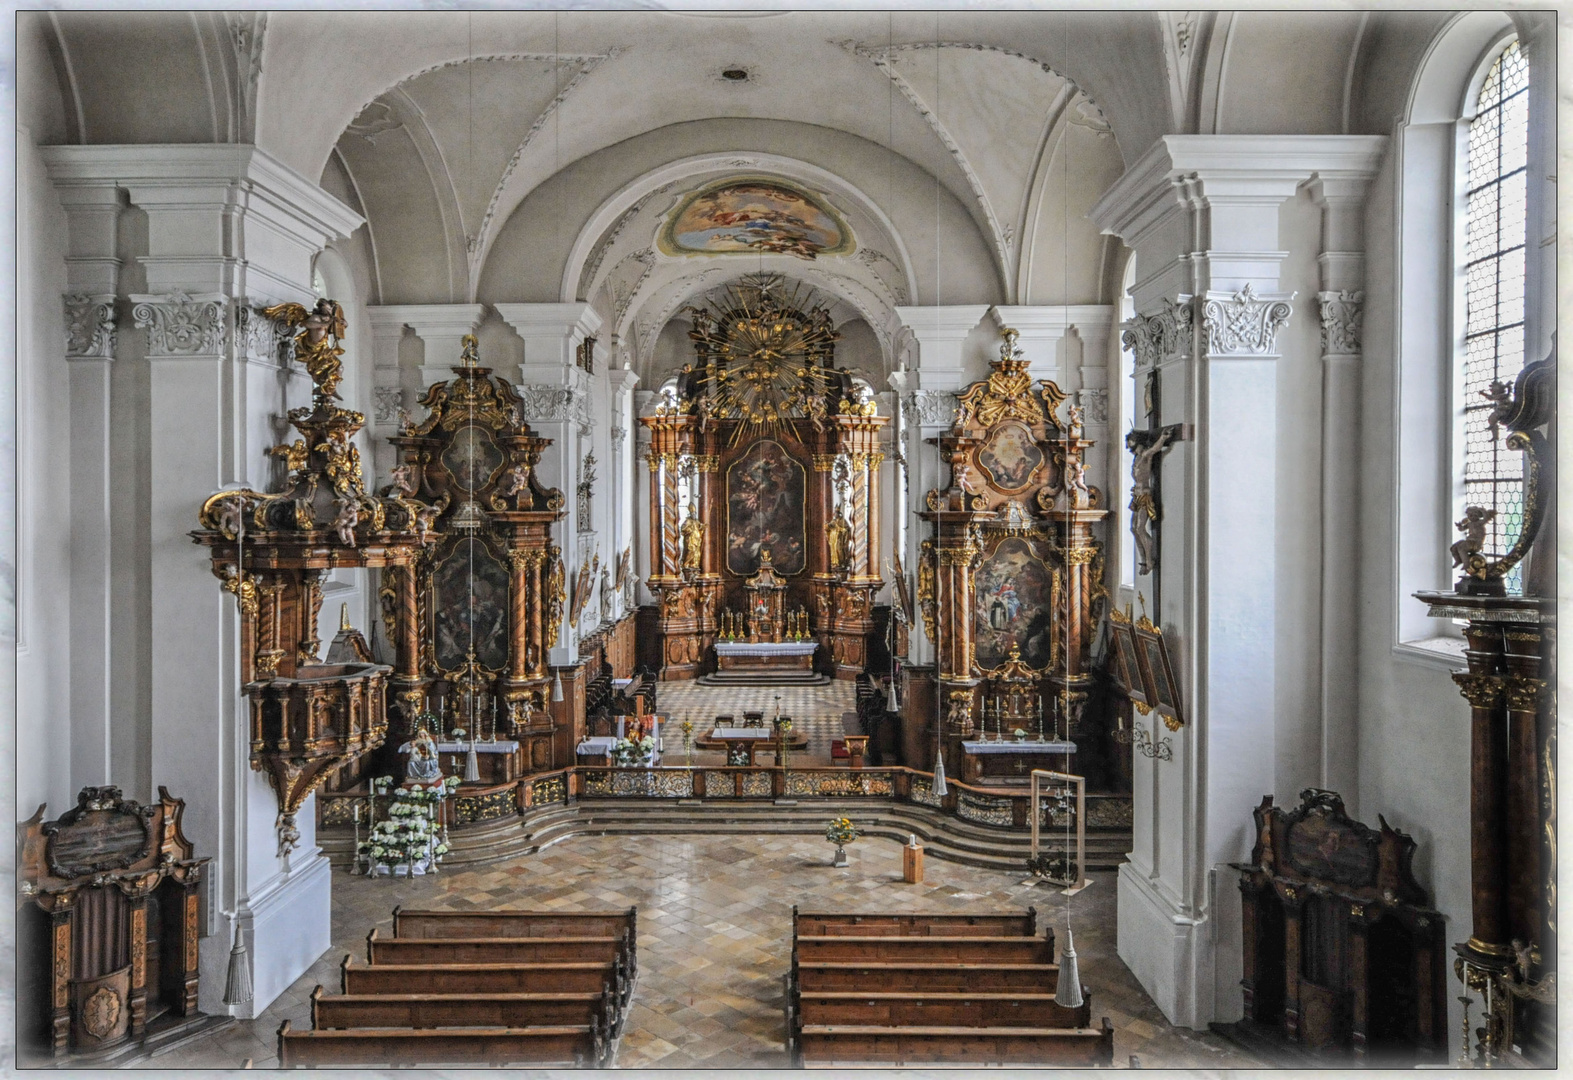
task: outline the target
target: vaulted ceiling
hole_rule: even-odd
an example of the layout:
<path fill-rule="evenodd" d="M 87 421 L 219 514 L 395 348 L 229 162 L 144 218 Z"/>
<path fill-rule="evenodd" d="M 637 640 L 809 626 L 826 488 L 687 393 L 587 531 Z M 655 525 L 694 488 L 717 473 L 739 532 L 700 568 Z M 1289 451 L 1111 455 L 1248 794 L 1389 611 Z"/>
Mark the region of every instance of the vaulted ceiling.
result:
<path fill-rule="evenodd" d="M 846 319 L 865 322 L 888 354 L 892 308 L 925 303 L 1110 303 L 1110 245 L 1085 218 L 1086 210 L 1157 136 L 1172 131 L 1338 132 L 1372 122 L 1357 102 L 1372 78 L 1361 43 L 1382 38 L 1369 13 L 1349 12 L 284 12 L 63 12 L 34 16 L 22 32 L 44 40 L 54 67 L 60 142 L 252 141 L 349 200 L 364 214 L 373 303 L 589 300 L 633 359 L 648 362 L 665 322 L 693 298 L 750 269 L 777 269 L 838 298 Z M 844 216 L 857 238 L 855 251 L 813 259 L 670 256 L 653 242 L 666 213 L 688 191 L 731 175 L 775 176 L 815 192 Z"/>

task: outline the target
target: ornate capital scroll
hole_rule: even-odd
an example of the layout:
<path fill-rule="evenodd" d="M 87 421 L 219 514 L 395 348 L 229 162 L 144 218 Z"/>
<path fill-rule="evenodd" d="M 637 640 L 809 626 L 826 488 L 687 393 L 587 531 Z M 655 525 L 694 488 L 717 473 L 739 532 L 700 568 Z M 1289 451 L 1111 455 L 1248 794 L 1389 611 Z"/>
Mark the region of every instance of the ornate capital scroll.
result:
<path fill-rule="evenodd" d="M 113 359 L 116 344 L 115 299 L 114 294 L 67 294 L 64 298 L 64 325 L 66 337 L 66 354 L 68 358 Z"/>
<path fill-rule="evenodd" d="M 1240 292 L 1225 296 L 1208 296 L 1203 305 L 1204 330 L 1206 337 L 1206 351 L 1212 354 L 1272 354 L 1275 350 L 1276 333 L 1288 320 L 1292 311 L 1289 301 L 1293 296 L 1258 298 L 1249 283 Z"/>
<path fill-rule="evenodd" d="M 1334 292 L 1322 292 L 1317 295 L 1320 307 L 1321 350 L 1324 355 L 1358 355 L 1362 350 L 1363 290 L 1343 290 Z"/>
<path fill-rule="evenodd" d="M 165 295 L 134 296 L 132 312 L 134 327 L 148 330 L 149 355 L 153 357 L 215 355 L 223 351 L 226 336 L 224 299 L 216 294 L 191 295 L 178 292 Z"/>
<path fill-rule="evenodd" d="M 953 423 L 958 405 L 958 397 L 954 392 L 934 390 L 916 390 L 905 399 L 905 405 L 916 417 L 919 423 L 926 425 L 939 425 L 948 426 Z"/>

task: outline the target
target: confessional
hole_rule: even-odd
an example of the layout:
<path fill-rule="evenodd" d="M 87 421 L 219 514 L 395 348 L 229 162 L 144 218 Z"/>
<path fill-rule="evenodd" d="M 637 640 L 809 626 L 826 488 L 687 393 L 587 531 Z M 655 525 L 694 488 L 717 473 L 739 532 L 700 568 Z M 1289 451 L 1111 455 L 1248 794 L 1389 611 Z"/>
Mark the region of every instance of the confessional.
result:
<path fill-rule="evenodd" d="M 1240 865 L 1243 918 L 1243 980 L 1246 1021 L 1327 1059 L 1374 1065 L 1410 1065 L 1444 1060 L 1447 1007 L 1443 915 L 1430 907 L 1410 868 L 1416 842 L 1382 822 L 1379 832 L 1349 818 L 1337 793 L 1307 788 L 1298 807 L 1285 811 L 1268 795 L 1254 812 L 1256 841 L 1249 864 Z"/>
<path fill-rule="evenodd" d="M 196 858 L 180 826 L 184 803 L 160 787 L 158 803 L 146 806 L 122 798 L 118 787 L 88 787 L 80 791 L 76 806 L 54 821 L 44 821 L 45 806 L 18 827 L 19 892 L 17 916 L 18 1032 L 20 1044 L 58 1058 L 102 1053 L 128 1042 L 138 1042 L 173 1018 L 198 1019 L 198 946 L 202 879 L 207 858 Z"/>

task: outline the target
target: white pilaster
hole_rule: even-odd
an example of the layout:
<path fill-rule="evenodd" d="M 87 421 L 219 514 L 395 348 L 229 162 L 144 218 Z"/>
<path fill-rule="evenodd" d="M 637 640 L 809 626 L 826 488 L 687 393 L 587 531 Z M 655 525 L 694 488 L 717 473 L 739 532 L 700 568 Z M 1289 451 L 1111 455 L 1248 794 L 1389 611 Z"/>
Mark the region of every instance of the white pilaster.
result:
<path fill-rule="evenodd" d="M 146 254 L 139 257 L 148 291 L 128 298 L 133 326 L 145 334 L 149 381 L 149 560 L 124 587 L 146 589 L 151 611 L 140 629 L 150 653 L 152 780 L 188 802 L 186 828 L 199 854 L 211 857 L 210 936 L 201 941 L 202 1011 L 222 1014 L 232 925 L 247 930 L 255 1000 L 235 1013 L 252 1016 L 301 973 L 331 940 L 325 863 L 311 833 L 312 803 L 301 812 L 303 842 L 288 874 L 276 853 L 276 798 L 263 776 L 250 770 L 248 721 L 238 690 L 238 617 L 187 534 L 203 499 L 220 487 L 238 483 L 264 487 L 273 416 L 286 411 L 291 380 L 255 354 L 254 309 L 281 301 L 311 302 L 311 261 L 330 238 L 347 237 L 362 220 L 311 182 L 252 146 L 52 146 L 45 151 L 52 178 L 65 199 L 84 188 L 118 188 L 147 216 Z M 268 895 L 289 918 L 254 926 L 251 901 Z"/>
<path fill-rule="evenodd" d="M 1279 225 L 1281 207 L 1300 185 L 1318 175 L 1371 169 L 1386 140 L 1376 136 L 1165 136 L 1094 206 L 1091 216 L 1107 232 L 1121 236 L 1137 253 L 1136 318 L 1131 324 L 1159 375 L 1162 424 L 1188 424 L 1194 439 L 1175 445 L 1162 464 L 1162 543 L 1155 620 L 1165 629 L 1175 655 L 1188 726 L 1173 735 L 1173 761 L 1137 760 L 1134 851 L 1119 880 L 1119 953 L 1173 1023 L 1200 1028 L 1240 1016 L 1240 933 L 1234 875 L 1226 865 L 1249 856 L 1251 809 L 1275 787 L 1277 742 L 1292 735 L 1279 727 L 1275 674 L 1280 647 L 1274 602 L 1280 575 L 1305 571 L 1280 565 L 1277 552 L 1280 331 L 1291 317 L 1293 296 L 1279 289 L 1284 247 Z"/>
<path fill-rule="evenodd" d="M 67 215 L 68 239 L 66 270 L 69 292 L 63 299 L 66 361 L 69 367 L 71 421 L 70 447 L 70 773 L 72 790 L 113 782 L 112 591 L 110 587 L 112 542 L 111 370 L 117 348 L 116 293 L 119 284 L 118 223 L 126 199 L 113 184 L 99 183 L 56 189 Z"/>
<path fill-rule="evenodd" d="M 639 377 L 630 368 L 618 368 L 607 373 L 611 401 L 609 441 L 611 452 L 607 465 L 610 485 L 611 527 L 612 542 L 609 551 L 612 562 L 614 583 L 617 563 L 623 551 L 637 546 L 634 509 L 635 503 L 634 489 L 638 463 L 634 456 L 634 393 Z M 626 591 L 615 597 L 614 612 L 619 619 L 627 610 Z"/>
<path fill-rule="evenodd" d="M 1321 787 L 1342 792 L 1358 792 L 1358 635 L 1350 631 L 1358 624 L 1357 577 L 1350 569 L 1358 564 L 1358 537 L 1361 350 L 1365 279 L 1364 208 L 1371 172 L 1353 171 L 1347 175 L 1320 174 L 1308 187 L 1322 214 L 1319 309 L 1322 362 L 1321 577 L 1322 624 L 1321 631 Z"/>
<path fill-rule="evenodd" d="M 602 321 L 588 303 L 555 303 L 547 304 L 496 304 L 496 310 L 524 341 L 526 351 L 517 388 L 523 401 L 523 414 L 538 434 L 553 441 L 542 456 L 539 472 L 543 484 L 562 489 L 567 513 L 558 526 L 557 535 L 569 585 L 576 579 L 581 557 L 588 558 L 593 550 L 581 547 L 575 496 L 585 448 L 590 446 L 593 398 L 591 377 L 575 363 L 575 352 L 582 341 L 598 332 Z M 564 623 L 549 659 L 554 666 L 574 663 L 578 660 L 576 628 L 569 626 L 570 605 L 564 604 Z"/>
<path fill-rule="evenodd" d="M 438 304 L 434 305 L 387 305 L 368 309 L 377 337 L 392 336 L 394 327 L 409 326 L 424 343 L 425 359 L 420 368 L 421 386 L 425 388 L 453 377 L 451 369 L 460 362 L 463 336 L 474 333 L 484 316 L 485 308 L 479 304 Z M 397 367 L 397 342 L 393 346 L 393 366 Z M 377 363 L 379 369 L 385 365 L 383 354 L 379 353 Z M 378 386 L 384 385 L 379 379 Z"/>

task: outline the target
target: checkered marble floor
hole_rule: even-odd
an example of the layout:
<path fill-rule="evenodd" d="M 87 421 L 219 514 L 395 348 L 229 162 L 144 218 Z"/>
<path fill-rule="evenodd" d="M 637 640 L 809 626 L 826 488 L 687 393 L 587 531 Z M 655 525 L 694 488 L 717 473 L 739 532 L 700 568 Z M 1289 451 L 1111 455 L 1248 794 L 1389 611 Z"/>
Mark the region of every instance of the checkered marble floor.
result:
<path fill-rule="evenodd" d="M 696 737 L 710 730 L 718 715 L 732 715 L 740 725 L 745 711 L 760 711 L 767 719 L 774 718 L 779 697 L 780 715 L 791 717 L 794 732 L 807 731 L 809 742 L 807 749 L 794 755 L 793 760 L 802 765 L 830 763 L 830 741 L 843 735 L 842 714 L 856 709 L 855 686 L 851 681 L 837 681 L 821 686 L 740 687 L 706 687 L 691 681 L 660 682 L 657 687 L 657 710 L 675 723 L 685 719 L 693 720 Z M 668 762 L 676 761 L 682 740 L 663 737 Z M 696 754 L 696 764 L 721 764 L 722 754 Z M 766 754 L 760 760 L 771 760 Z"/>
<path fill-rule="evenodd" d="M 337 993 L 337 967 L 346 952 L 364 958 L 364 937 L 374 925 L 390 933 L 392 908 L 607 910 L 637 905 L 640 973 L 615 1063 L 617 1068 L 747 1070 L 785 1068 L 783 976 L 788 972 L 791 905 L 835 910 L 996 911 L 1038 907 L 1040 920 L 1063 927 L 1065 898 L 1041 885 L 1022 884 L 1021 876 L 927 860 L 924 884 L 903 884 L 899 843 L 870 838 L 848 845 L 849 866 L 832 870 L 829 844 L 809 837 L 694 836 L 576 837 L 534 855 L 459 872 L 408 879 L 369 879 L 333 871 L 333 947 L 259 1017 L 139 1065 L 150 1069 L 234 1069 L 250 1058 L 256 1068 L 276 1068 L 276 1030 L 286 1017 L 297 1027 L 309 1027 L 309 994 L 318 983 Z M 1260 1068 L 1263 1064 L 1210 1034 L 1172 1028 L 1115 954 L 1115 879 L 1110 873 L 1073 899 L 1073 924 L 1083 983 L 1092 989 L 1095 1017 L 1108 1016 L 1116 1029 L 1114 1063 L 1123 1068 L 1135 1053 L 1144 1068 Z"/>

